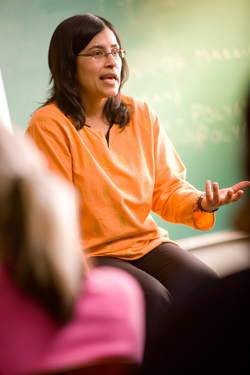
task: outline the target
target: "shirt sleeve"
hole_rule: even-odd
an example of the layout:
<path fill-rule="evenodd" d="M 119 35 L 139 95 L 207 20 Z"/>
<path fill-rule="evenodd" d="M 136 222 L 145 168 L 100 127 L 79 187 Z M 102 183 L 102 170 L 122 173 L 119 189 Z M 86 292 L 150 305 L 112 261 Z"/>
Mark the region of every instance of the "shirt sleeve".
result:
<path fill-rule="evenodd" d="M 69 182 L 73 183 L 72 170 L 72 159 L 70 149 L 69 135 L 65 129 L 57 120 L 50 117 L 39 116 L 37 119 L 36 116 L 31 118 L 29 125 L 25 133 L 25 137 L 30 136 L 45 156 L 47 160 L 50 169 L 56 173 L 66 178 Z M 43 119 L 39 121 L 39 117 Z"/>
<path fill-rule="evenodd" d="M 187 225 L 195 229 L 206 230 L 211 229 L 215 222 L 215 215 L 212 213 L 202 213 L 201 211 L 193 212 L 193 206 L 194 200 L 203 193 L 190 184 L 185 180 L 186 176 L 186 171 L 185 167 L 159 121 L 157 114 L 150 108 L 150 120 L 152 125 L 154 140 L 154 154 L 155 176 L 155 182 L 152 203 L 152 211 L 159 215 L 164 220 L 173 223 L 177 223 Z"/>

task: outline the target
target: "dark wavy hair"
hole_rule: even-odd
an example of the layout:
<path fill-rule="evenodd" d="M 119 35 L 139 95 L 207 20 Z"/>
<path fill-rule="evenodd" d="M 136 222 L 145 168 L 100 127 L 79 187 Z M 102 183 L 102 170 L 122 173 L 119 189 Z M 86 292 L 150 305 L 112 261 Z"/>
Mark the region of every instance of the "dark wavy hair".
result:
<path fill-rule="evenodd" d="M 49 48 L 48 61 L 51 74 L 50 83 L 53 85 L 50 91 L 49 99 L 42 105 L 44 106 L 55 101 L 60 110 L 64 113 L 73 117 L 75 121 L 75 126 L 77 130 L 82 129 L 85 124 L 85 110 L 78 91 L 75 87 L 76 57 L 89 43 L 95 35 L 107 28 L 113 32 L 121 48 L 121 42 L 118 33 L 113 25 L 103 18 L 89 14 L 81 14 L 69 18 L 60 23 L 55 30 L 51 39 Z M 120 91 L 122 86 L 128 77 L 128 66 L 125 59 L 122 59 L 121 80 L 118 95 L 108 98 L 103 111 L 106 118 L 110 124 L 115 123 L 119 124 L 119 127 L 123 129 L 128 123 L 131 117 L 130 112 L 127 106 L 122 100 Z"/>

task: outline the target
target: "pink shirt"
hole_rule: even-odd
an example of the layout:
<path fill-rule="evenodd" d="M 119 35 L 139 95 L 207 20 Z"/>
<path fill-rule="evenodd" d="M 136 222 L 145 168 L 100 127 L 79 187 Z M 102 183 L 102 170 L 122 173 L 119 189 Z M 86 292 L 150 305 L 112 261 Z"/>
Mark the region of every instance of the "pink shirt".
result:
<path fill-rule="evenodd" d="M 121 270 L 109 267 L 93 268 L 85 278 L 83 292 L 76 304 L 75 310 L 70 322 L 60 328 L 36 302 L 21 292 L 8 276 L 1 265 L 0 267 L 0 375 L 27 375 L 37 372 L 43 372 L 84 366 L 94 361 L 111 357 L 122 357 L 137 363 L 141 363 L 143 354 L 144 338 L 144 299 L 138 283 L 128 274 Z"/>

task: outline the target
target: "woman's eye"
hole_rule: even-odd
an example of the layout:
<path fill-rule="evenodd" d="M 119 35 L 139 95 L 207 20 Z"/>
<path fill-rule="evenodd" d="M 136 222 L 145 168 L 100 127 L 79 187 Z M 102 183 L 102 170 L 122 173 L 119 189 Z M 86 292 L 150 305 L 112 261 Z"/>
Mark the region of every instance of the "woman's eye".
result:
<path fill-rule="evenodd" d="M 103 52 L 101 51 L 96 51 L 92 53 L 92 56 L 96 57 L 100 57 L 103 56 Z"/>
<path fill-rule="evenodd" d="M 115 50 L 113 50 L 112 54 L 114 55 L 118 55 L 119 54 L 119 50 L 117 49 Z"/>

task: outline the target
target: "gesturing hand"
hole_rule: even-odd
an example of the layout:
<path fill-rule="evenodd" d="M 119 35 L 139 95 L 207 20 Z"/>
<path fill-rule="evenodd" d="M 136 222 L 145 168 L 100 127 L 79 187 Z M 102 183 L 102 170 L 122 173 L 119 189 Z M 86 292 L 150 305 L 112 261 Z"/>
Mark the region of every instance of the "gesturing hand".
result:
<path fill-rule="evenodd" d="M 242 189 L 250 186 L 250 181 L 243 181 L 238 183 L 230 188 L 226 188 L 219 190 L 219 186 L 217 182 L 213 182 L 213 193 L 211 190 L 211 181 L 206 181 L 205 196 L 202 200 L 201 203 L 202 208 L 206 211 L 211 211 L 215 210 L 224 205 L 227 205 L 232 202 L 236 202 L 242 197 L 243 193 Z"/>

